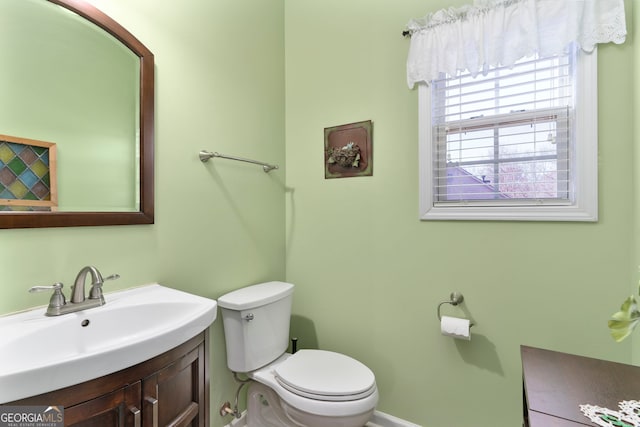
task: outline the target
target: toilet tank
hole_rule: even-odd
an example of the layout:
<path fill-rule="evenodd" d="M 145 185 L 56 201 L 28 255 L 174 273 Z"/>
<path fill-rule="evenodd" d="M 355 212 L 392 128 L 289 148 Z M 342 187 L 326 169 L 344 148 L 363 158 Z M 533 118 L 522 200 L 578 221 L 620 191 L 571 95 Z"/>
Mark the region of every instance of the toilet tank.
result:
<path fill-rule="evenodd" d="M 227 356 L 227 367 L 234 372 L 249 372 L 264 366 L 275 360 L 285 352 L 289 343 L 289 333 L 293 288 L 293 284 L 276 281 L 272 281 L 242 288 L 221 296 L 217 301 L 220 308 L 224 327 Z"/>

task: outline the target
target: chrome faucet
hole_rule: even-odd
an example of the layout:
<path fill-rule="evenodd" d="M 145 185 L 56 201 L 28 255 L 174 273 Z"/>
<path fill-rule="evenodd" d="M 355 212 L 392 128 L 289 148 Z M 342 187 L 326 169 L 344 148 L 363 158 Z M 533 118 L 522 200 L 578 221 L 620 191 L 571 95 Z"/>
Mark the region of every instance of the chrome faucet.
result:
<path fill-rule="evenodd" d="M 85 287 L 86 277 L 89 272 L 91 275 L 91 286 L 90 297 L 95 286 L 101 287 L 104 281 L 99 271 L 94 266 L 87 266 L 82 268 L 76 277 L 73 288 L 72 287 L 71 303 L 77 304 L 85 301 Z M 99 296 L 103 299 L 101 291 Z M 94 297 L 89 299 L 95 299 Z"/>
<path fill-rule="evenodd" d="M 56 316 L 100 306 L 106 304 L 102 291 L 102 286 L 106 280 L 114 280 L 120 277 L 117 273 L 103 278 L 98 269 L 92 266 L 86 266 L 80 270 L 76 278 L 72 290 L 71 299 L 68 304 L 62 292 L 63 284 L 59 282 L 49 286 L 35 286 L 29 289 L 29 292 L 39 292 L 52 289 L 54 292 L 50 300 L 46 313 L 47 316 Z M 89 292 L 89 298 L 85 298 L 85 285 L 87 274 L 91 275 L 91 288 Z"/>

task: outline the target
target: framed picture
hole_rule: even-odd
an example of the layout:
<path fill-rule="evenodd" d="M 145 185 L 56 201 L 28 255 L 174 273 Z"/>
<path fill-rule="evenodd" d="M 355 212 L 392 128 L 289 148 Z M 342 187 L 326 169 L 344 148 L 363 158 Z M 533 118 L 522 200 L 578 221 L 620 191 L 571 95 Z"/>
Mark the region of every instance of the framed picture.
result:
<path fill-rule="evenodd" d="M 58 205 L 56 168 L 57 162 L 55 143 L 15 137 L 0 134 L 0 211 L 55 211 Z"/>
<path fill-rule="evenodd" d="M 325 179 L 364 176 L 373 176 L 372 150 L 372 120 L 325 128 L 324 131 L 324 149 Z"/>

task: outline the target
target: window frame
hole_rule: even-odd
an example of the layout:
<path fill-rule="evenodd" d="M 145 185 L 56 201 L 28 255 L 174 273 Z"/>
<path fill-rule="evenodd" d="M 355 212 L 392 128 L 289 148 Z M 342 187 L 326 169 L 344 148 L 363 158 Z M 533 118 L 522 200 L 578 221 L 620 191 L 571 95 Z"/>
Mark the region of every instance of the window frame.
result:
<path fill-rule="evenodd" d="M 431 108 L 431 87 L 423 82 L 418 85 L 419 141 L 419 220 L 491 220 L 514 221 L 577 221 L 596 222 L 598 218 L 598 175 L 597 72 L 597 47 L 590 54 L 578 49 L 576 60 L 576 70 L 574 126 L 575 141 L 574 190 L 575 200 L 567 204 L 546 205 L 496 204 L 455 204 L 447 205 L 435 202 L 434 187 L 434 177 L 433 138 Z"/>

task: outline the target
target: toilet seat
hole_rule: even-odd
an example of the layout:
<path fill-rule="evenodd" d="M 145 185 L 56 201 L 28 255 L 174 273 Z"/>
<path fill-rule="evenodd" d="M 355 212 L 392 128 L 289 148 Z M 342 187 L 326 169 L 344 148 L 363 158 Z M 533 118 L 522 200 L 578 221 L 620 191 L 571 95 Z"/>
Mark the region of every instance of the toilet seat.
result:
<path fill-rule="evenodd" d="M 375 376 L 369 368 L 360 362 L 348 356 L 338 353 L 321 350 L 301 350 L 290 356 L 285 362 L 275 367 L 274 372 L 276 380 L 281 386 L 296 395 L 316 400 L 338 402 L 352 401 L 366 398 L 376 391 Z"/>

